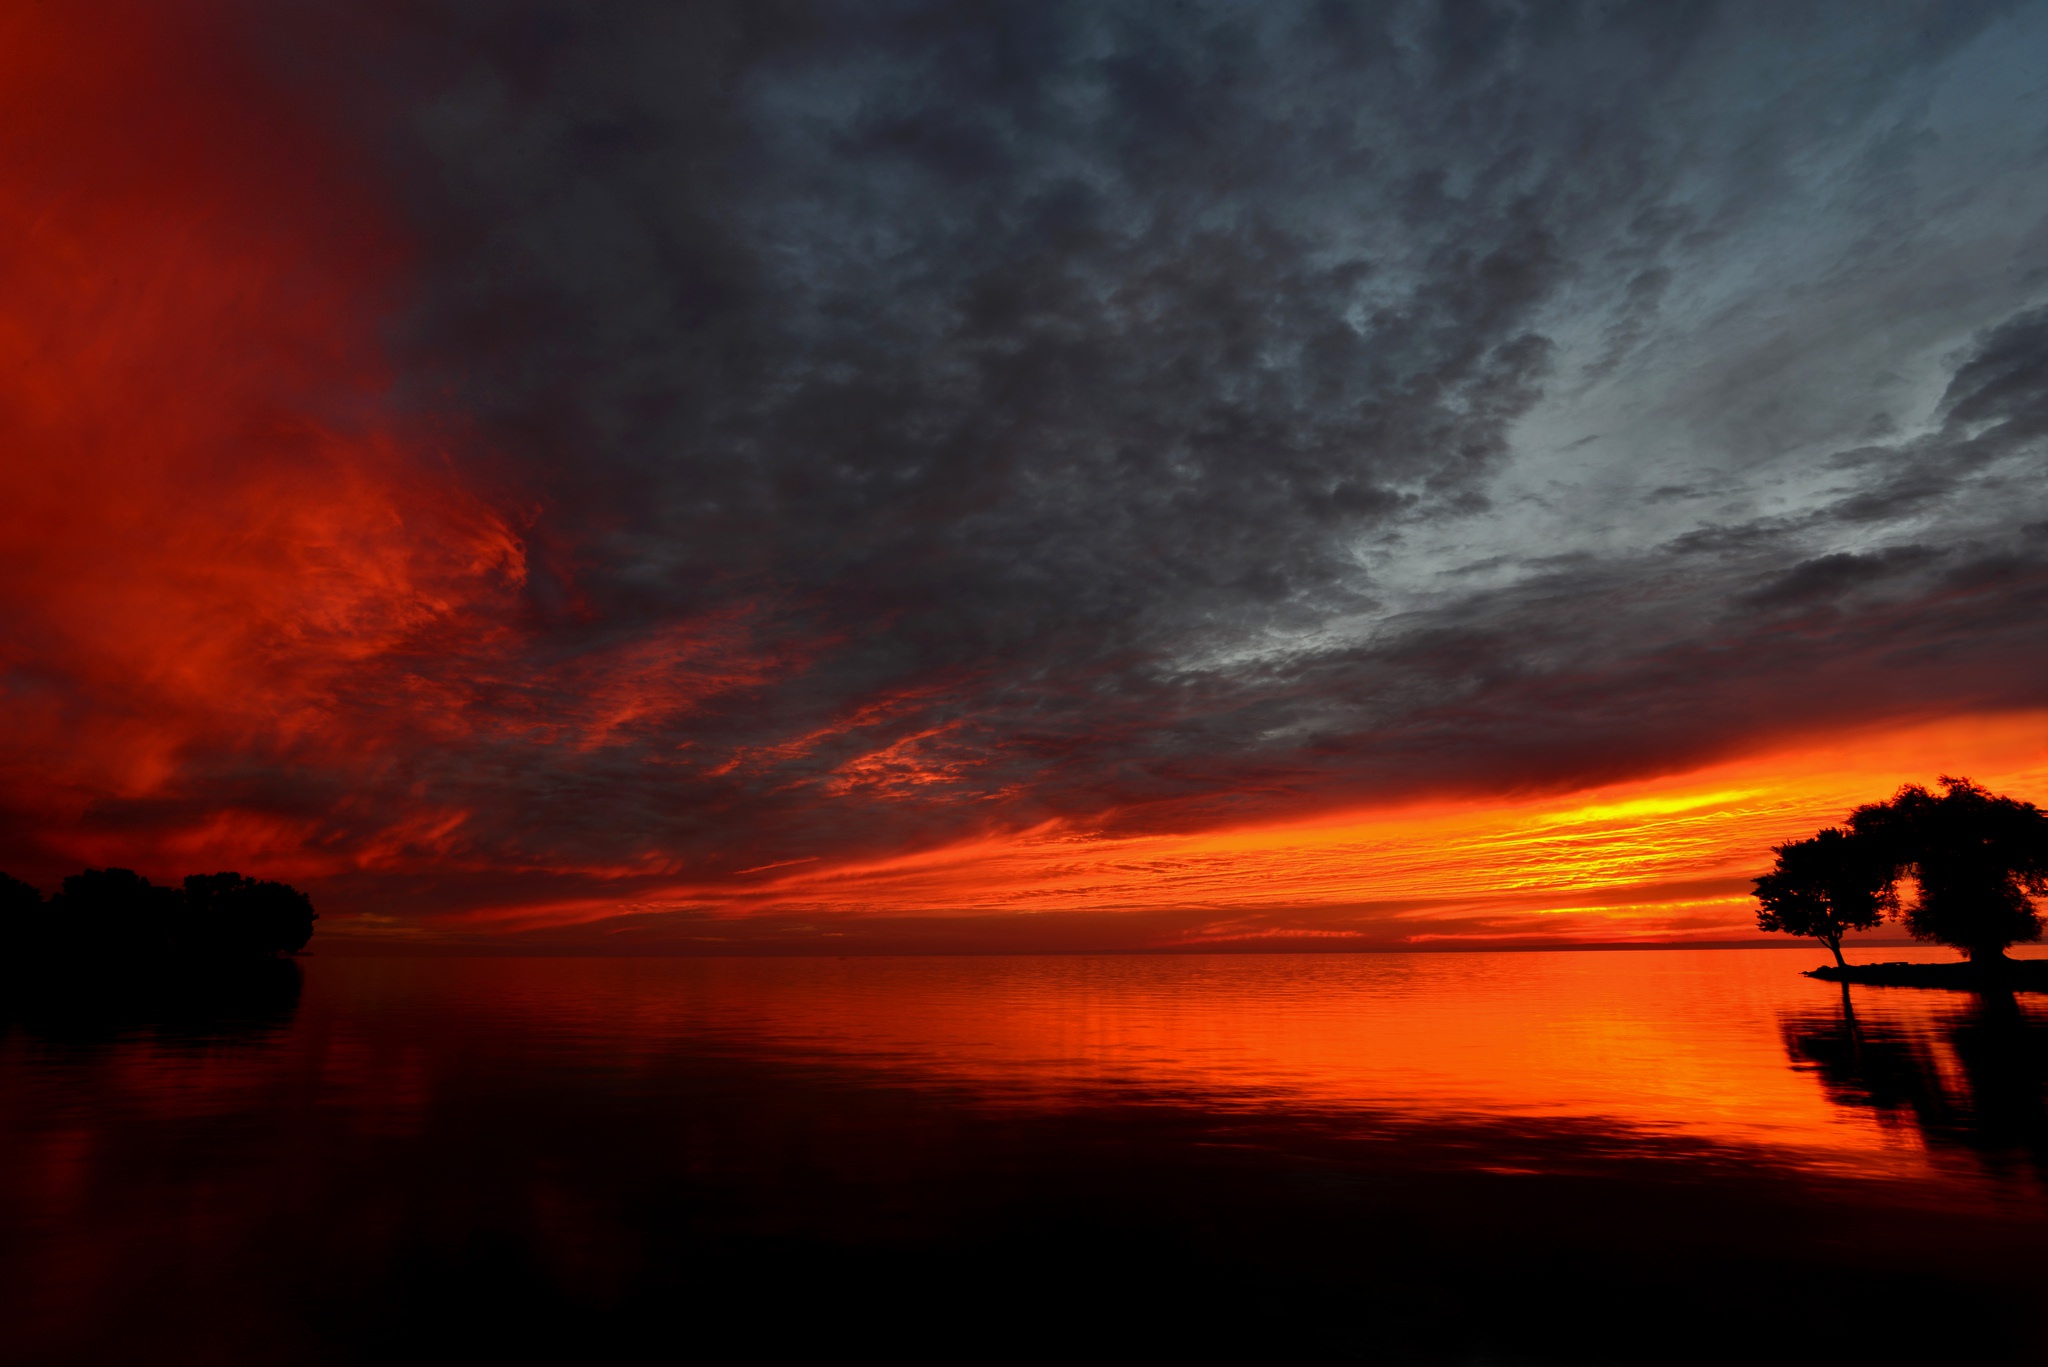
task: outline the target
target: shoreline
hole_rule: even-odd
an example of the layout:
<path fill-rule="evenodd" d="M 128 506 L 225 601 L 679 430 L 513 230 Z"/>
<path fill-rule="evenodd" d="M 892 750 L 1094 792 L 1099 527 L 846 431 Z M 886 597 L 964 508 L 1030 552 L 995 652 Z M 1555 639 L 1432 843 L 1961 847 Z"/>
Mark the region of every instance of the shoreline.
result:
<path fill-rule="evenodd" d="M 1828 965 L 1805 972 L 1806 977 L 1846 984 L 1972 990 L 2048 992 L 2048 959 L 2005 959 L 1987 965 L 1967 961 L 1947 963 L 1918 963 L 1899 961 L 1842 967 Z"/>

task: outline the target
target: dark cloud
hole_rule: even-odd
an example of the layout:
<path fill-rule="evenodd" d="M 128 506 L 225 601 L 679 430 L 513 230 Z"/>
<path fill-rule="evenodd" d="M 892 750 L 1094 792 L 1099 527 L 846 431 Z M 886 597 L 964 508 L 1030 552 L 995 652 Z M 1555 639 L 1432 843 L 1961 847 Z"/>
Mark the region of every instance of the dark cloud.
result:
<path fill-rule="evenodd" d="M 401 408 L 444 429 L 466 484 L 517 516 L 526 574 L 496 635 L 379 663 L 334 700 L 386 756 L 372 774 L 276 776 L 289 758 L 228 744 L 189 756 L 188 817 L 224 803 L 301 818 L 336 850 L 364 842 L 392 802 L 467 813 L 434 858 L 567 879 L 734 871 L 771 860 L 895 849 L 1054 815 L 1140 827 L 1427 791 L 1560 785 L 1667 767 L 1827 722 L 2039 701 L 2045 548 L 2016 529 L 2039 514 L 2048 314 L 1985 283 L 1910 307 L 1903 270 L 1939 294 L 1950 192 L 1929 94 L 2027 7 L 1917 3 L 1804 7 L 1710 3 L 1293 5 L 414 3 L 361 17 L 312 6 L 264 18 L 269 46 L 382 166 L 418 246 L 412 306 L 392 325 Z M 1973 149 L 1987 183 L 2037 153 L 2015 132 L 2011 146 Z M 2010 273 L 2038 268 L 2039 238 L 2010 223 Z M 171 822 L 176 814 L 113 801 L 85 820 Z M 454 699 L 454 730 L 415 715 L 422 693 Z M 1920 322 L 1884 343 L 1867 319 L 1895 307 Z"/>
<path fill-rule="evenodd" d="M 1878 584 L 1939 558 L 1939 553 L 1924 546 L 1891 547 L 1873 556 L 1839 552 L 1807 560 L 1771 577 L 1767 583 L 1736 600 L 1743 605 L 1767 609 L 1804 606 L 1820 602 L 1831 602 L 1852 591 Z"/>
<path fill-rule="evenodd" d="M 1103 7 L 899 5 L 858 9 L 583 6 L 553 24 L 466 10 L 425 56 L 417 211 L 438 253 L 413 365 L 523 457 L 545 532 L 576 548 L 591 631 L 630 633 L 712 604 L 757 603 L 765 641 L 802 641 L 803 662 L 592 758 L 547 757 L 543 832 L 499 833 L 562 850 L 653 839 L 690 860 L 717 859 L 738 830 L 781 851 L 928 838 L 971 825 L 1165 805 L 1217 810 L 1451 782 L 1562 781 L 1648 751 L 1697 754 L 1809 712 L 1775 693 L 1870 648 L 1853 608 L 1789 652 L 1723 611 L 1833 600 L 1941 554 L 1938 544 L 1823 551 L 1779 520 L 1707 530 L 1733 558 L 1717 573 L 1642 554 L 1527 558 L 1513 587 L 1391 610 L 1366 566 L 1429 529 L 1485 517 L 1519 423 L 1547 390 L 1622 371 L 1686 288 L 1687 250 L 1740 233 L 1802 159 L 1978 33 L 1995 10 L 1857 9 L 1855 64 L 1826 20 L 1724 6 Z M 1941 433 L 1896 448 L 1823 508 L 1851 522 L 1890 522 L 1943 501 L 1982 464 L 1971 425 L 2020 422 L 2039 322 L 2031 313 L 1987 332 L 1954 371 Z M 1618 291 L 1590 368 L 1561 376 L 1556 330 L 1610 271 Z M 489 792 L 535 784 L 464 751 L 433 781 Z M 1965 704 L 1955 689 L 1874 688 L 1870 708 Z M 1745 64 L 1751 43 L 1787 43 L 1798 59 Z M 1914 608 L 1889 600 L 1860 610 L 1896 624 Z M 648 750 L 680 746 L 690 760 L 648 768 Z M 1961 648 L 2013 650 L 2009 630 Z"/>
<path fill-rule="evenodd" d="M 1942 408 L 1949 422 L 1960 425 L 1995 424 L 2001 438 L 2012 441 L 2031 440 L 2048 434 L 2048 385 L 2043 378 L 2048 372 L 2048 307 L 2021 312 L 1984 332 L 1953 376 L 1942 399 Z"/>

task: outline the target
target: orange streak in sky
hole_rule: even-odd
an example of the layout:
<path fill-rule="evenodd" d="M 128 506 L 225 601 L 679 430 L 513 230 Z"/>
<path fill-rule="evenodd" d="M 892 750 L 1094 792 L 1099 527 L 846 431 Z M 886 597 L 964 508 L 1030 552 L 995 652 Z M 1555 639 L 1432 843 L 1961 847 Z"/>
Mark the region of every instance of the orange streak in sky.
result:
<path fill-rule="evenodd" d="M 1901 783 L 1961 772 L 2022 799 L 2048 800 L 2048 712 L 1953 719 L 1843 736 L 1683 773 L 1567 793 L 1344 811 L 1300 821 L 1166 835 L 1105 837 L 1057 823 L 889 859 L 846 863 L 810 861 L 731 883 L 680 886 L 623 904 L 599 900 L 482 914 L 472 923 L 509 928 L 582 923 L 681 908 L 739 916 L 773 911 L 830 917 L 976 915 L 1021 918 L 1056 912 L 1192 911 L 1194 928 L 1167 944 L 1354 941 L 1362 945 L 1712 939 L 1755 936 L 1749 880 L 1770 865 L 1770 847 L 1841 819 L 1853 805 L 1886 797 Z"/>

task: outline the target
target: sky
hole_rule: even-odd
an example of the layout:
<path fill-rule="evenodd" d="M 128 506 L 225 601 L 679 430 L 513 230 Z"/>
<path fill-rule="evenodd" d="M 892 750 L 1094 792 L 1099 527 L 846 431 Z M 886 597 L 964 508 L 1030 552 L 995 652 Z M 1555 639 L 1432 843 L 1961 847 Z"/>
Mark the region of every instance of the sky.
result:
<path fill-rule="evenodd" d="M 84 864 L 281 877 L 313 891 L 328 944 L 614 951 L 1414 947 L 1745 938 L 1768 851 L 1908 782 L 1956 772 L 2035 801 L 2048 787 L 2048 3 L 1902 3 L 697 3 L 422 0 L 12 0 L 0 20 L 0 867 L 48 887 Z"/>

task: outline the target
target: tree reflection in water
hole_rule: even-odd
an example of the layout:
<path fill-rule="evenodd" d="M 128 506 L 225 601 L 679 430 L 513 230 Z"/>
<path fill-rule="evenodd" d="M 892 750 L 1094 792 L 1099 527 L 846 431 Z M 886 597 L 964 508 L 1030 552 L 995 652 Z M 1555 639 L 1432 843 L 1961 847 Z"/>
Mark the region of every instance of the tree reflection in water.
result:
<path fill-rule="evenodd" d="M 49 1042 L 98 1043 L 143 1033 L 168 1043 L 202 1044 L 267 1041 L 281 1035 L 295 1019 L 304 986 L 300 965 L 291 959 L 261 959 L 215 965 L 71 964 L 34 973 L 20 971 L 0 973 L 0 1039 L 15 1029 Z"/>
<path fill-rule="evenodd" d="M 1872 1109 L 1883 1122 L 1914 1124 L 1931 1147 L 1969 1151 L 1995 1171 L 2028 1165 L 2048 1179 L 2048 1105 L 2044 1105 L 2044 1084 L 2048 1084 L 2048 1023 L 2029 1013 L 2010 992 L 1972 993 L 1968 1007 L 1916 1019 L 1880 1015 L 1868 1009 L 1859 1017 L 1851 987 L 1845 984 L 1837 1011 L 1784 1017 L 1781 1030 L 1793 1065 L 1816 1073 L 1830 1101 L 1842 1106 Z"/>

